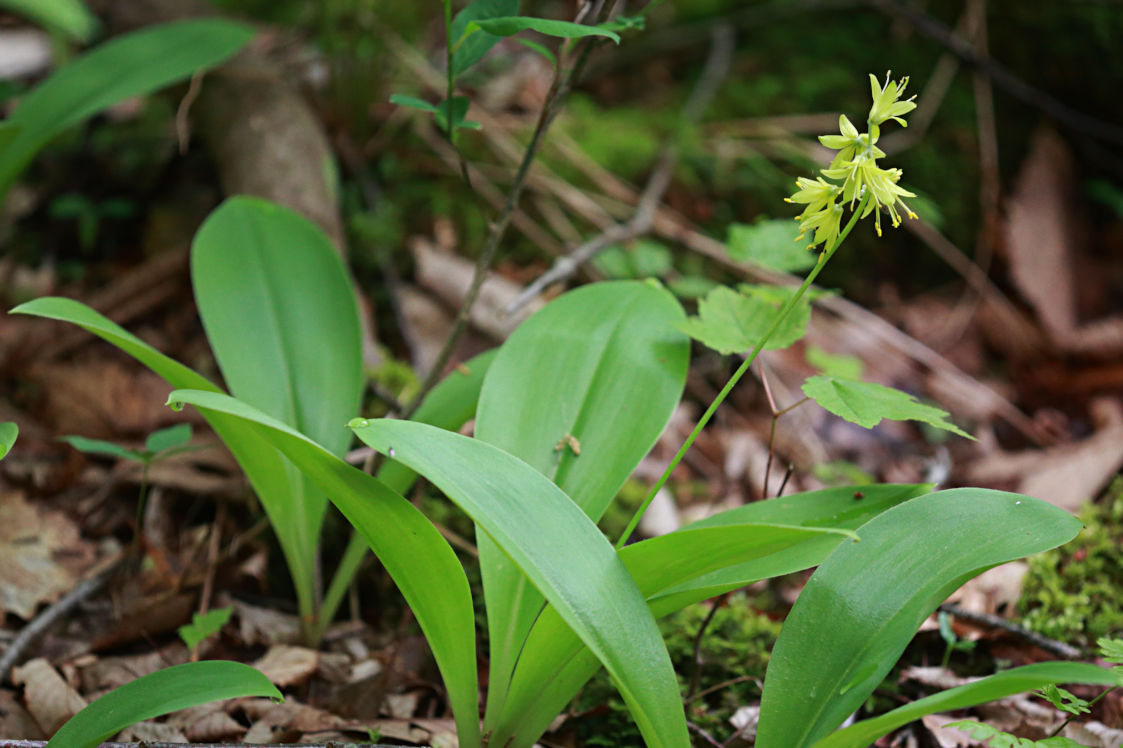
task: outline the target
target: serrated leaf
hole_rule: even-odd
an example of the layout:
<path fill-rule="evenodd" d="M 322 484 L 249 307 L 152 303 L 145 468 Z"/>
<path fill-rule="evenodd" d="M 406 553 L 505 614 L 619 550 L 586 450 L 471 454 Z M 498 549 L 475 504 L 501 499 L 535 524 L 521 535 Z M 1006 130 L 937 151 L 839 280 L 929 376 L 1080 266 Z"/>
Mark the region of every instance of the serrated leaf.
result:
<path fill-rule="evenodd" d="M 202 641 L 216 633 L 228 622 L 233 610 L 232 606 L 211 610 L 203 614 L 195 613 L 192 618 L 192 622 L 179 627 L 176 631 L 189 649 L 194 650 Z"/>
<path fill-rule="evenodd" d="M 828 376 L 817 376 L 807 379 L 802 388 L 804 394 L 813 399 L 822 407 L 837 416 L 868 429 L 875 427 L 882 419 L 919 421 L 970 439 L 975 439 L 947 420 L 948 413 L 938 408 L 921 403 L 907 393 L 878 384 L 849 380 Z"/>
<path fill-rule="evenodd" d="M 863 372 L 864 366 L 861 360 L 857 357 L 843 354 L 832 354 L 816 346 L 810 345 L 806 349 L 805 357 L 808 363 L 820 370 L 823 374 L 840 379 L 856 380 L 860 378 Z"/>
<path fill-rule="evenodd" d="M 809 235 L 798 242 L 799 226 L 795 221 L 783 219 L 762 220 L 754 224 L 730 224 L 726 245 L 727 253 L 735 260 L 750 262 L 782 272 L 791 272 L 809 269 L 818 262 L 818 254 L 807 250 L 813 238 Z"/>
<path fill-rule="evenodd" d="M 192 426 L 188 423 L 183 423 L 159 430 L 149 435 L 145 443 L 145 450 L 151 453 L 156 453 L 180 447 L 188 443 L 192 436 Z"/>
<path fill-rule="evenodd" d="M 0 425 L 0 459 L 6 456 L 17 440 L 19 430 L 17 424 L 13 422 L 2 422 Z"/>
<path fill-rule="evenodd" d="M 621 38 L 614 32 L 604 28 L 557 20 L 516 16 L 509 16 L 477 20 L 468 24 L 468 30 L 476 28 L 493 35 L 501 37 L 511 36 L 525 30 L 532 30 L 545 35 L 560 38 L 571 39 L 595 36 L 606 37 L 619 44 Z"/>
<path fill-rule="evenodd" d="M 772 325 L 781 306 L 763 297 L 763 293 L 744 294 L 722 285 L 709 293 L 699 304 L 699 314 L 678 325 L 678 329 L 723 354 L 742 353 L 753 349 Z M 804 336 L 810 317 L 810 304 L 805 296 L 790 312 L 764 346 L 764 351 L 786 348 Z"/>

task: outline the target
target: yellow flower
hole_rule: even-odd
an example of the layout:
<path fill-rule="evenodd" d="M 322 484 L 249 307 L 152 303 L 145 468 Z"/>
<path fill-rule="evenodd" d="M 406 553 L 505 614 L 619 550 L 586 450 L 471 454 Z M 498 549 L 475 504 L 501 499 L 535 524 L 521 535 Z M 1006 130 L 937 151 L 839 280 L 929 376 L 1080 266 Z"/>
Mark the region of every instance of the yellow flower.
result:
<path fill-rule="evenodd" d="M 836 202 L 843 189 L 820 178 L 814 180 L 802 177 L 797 179 L 797 185 L 801 188 L 789 198 L 785 198 L 786 202 L 803 204 L 807 206 L 797 219 L 800 223 L 800 231 L 796 241 L 803 239 L 808 231 L 814 230 L 815 234 L 809 249 L 824 242 L 832 242 L 840 233 L 843 208 Z"/>
<path fill-rule="evenodd" d="M 871 133 L 876 131 L 872 128 L 881 124 L 891 118 L 904 127 L 908 125 L 902 116 L 916 108 L 915 95 L 904 101 L 899 101 L 909 82 L 908 76 L 901 78 L 899 82 L 891 81 L 887 72 L 885 85 L 881 85 L 875 76 L 870 74 L 871 89 L 873 101 L 869 114 L 868 119 L 871 124 Z"/>

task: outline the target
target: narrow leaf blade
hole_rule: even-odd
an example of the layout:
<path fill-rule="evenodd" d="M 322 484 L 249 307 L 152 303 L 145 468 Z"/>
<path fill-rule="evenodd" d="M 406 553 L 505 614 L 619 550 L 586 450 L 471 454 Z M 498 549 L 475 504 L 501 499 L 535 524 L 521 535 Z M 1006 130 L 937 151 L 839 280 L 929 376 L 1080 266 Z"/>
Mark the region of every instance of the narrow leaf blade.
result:
<path fill-rule="evenodd" d="M 866 720 L 833 733 L 814 744 L 814 748 L 863 748 L 895 729 L 929 714 L 966 708 L 1041 688 L 1050 684 L 1079 683 L 1112 687 L 1120 685 L 1120 674 L 1107 669 L 1084 663 L 1048 662 L 1006 670 L 970 683 L 922 698 L 872 719 Z"/>
<path fill-rule="evenodd" d="M 519 11 L 519 0 L 474 0 L 455 16 L 451 25 L 451 35 L 448 43 L 453 48 L 452 63 L 453 76 L 457 77 L 477 62 L 496 44 L 500 41 L 500 37 L 483 31 L 478 31 L 465 37 L 469 24 L 475 21 L 491 18 L 517 15 Z"/>
<path fill-rule="evenodd" d="M 467 579 L 455 554 L 433 525 L 410 502 L 373 477 L 353 467 L 291 427 L 241 401 L 219 393 L 177 389 L 169 397 L 169 404 L 191 404 L 212 417 L 219 414 L 237 420 L 252 432 L 278 449 L 325 493 L 364 538 L 394 580 L 417 619 L 429 643 L 448 690 L 461 744 L 467 748 L 476 748 L 480 745 L 475 654 L 474 616 Z"/>
<path fill-rule="evenodd" d="M 521 16 L 512 16 L 477 20 L 468 26 L 475 26 L 490 34 L 502 37 L 511 36 L 525 30 L 532 30 L 545 35 L 559 38 L 572 39 L 596 36 L 608 38 L 618 44 L 620 40 L 619 35 L 606 28 L 550 19 L 536 18 Z"/>
<path fill-rule="evenodd" d="M 0 7 L 25 17 L 49 29 L 57 30 L 76 42 L 87 42 L 98 28 L 98 21 L 81 0 L 0 0 Z"/>
<path fill-rule="evenodd" d="M 0 459 L 3 459 L 11 450 L 17 440 L 19 431 L 18 426 L 15 422 L 0 422 Z"/>
<path fill-rule="evenodd" d="M 250 696 L 267 697 L 280 701 L 284 698 L 274 685 L 256 669 L 240 663 L 221 661 L 204 661 L 174 666 L 145 675 L 115 689 L 80 711 L 60 728 L 47 744 L 49 748 L 93 748 L 129 725 L 175 711 L 218 700 Z"/>
<path fill-rule="evenodd" d="M 486 443 L 421 424 L 382 420 L 356 425 L 355 432 L 367 445 L 394 457 L 426 477 L 470 515 L 547 598 L 611 673 L 649 746 L 688 746 L 689 740 L 675 677 L 662 639 L 638 589 L 610 544 L 586 515 L 553 483 L 522 461 Z"/>

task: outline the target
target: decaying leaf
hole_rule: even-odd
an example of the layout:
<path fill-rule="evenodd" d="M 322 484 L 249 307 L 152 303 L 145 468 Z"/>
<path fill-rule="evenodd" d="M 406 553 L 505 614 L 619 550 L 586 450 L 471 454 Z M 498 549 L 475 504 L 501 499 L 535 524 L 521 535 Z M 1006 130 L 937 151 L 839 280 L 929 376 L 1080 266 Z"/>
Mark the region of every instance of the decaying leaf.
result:
<path fill-rule="evenodd" d="M 23 686 L 25 702 L 28 710 L 44 734 L 53 734 L 59 727 L 87 705 L 86 701 L 68 684 L 46 659 L 38 658 L 12 670 L 12 679 L 15 684 Z"/>
<path fill-rule="evenodd" d="M 289 686 L 306 681 L 318 668 L 318 653 L 314 650 L 303 647 L 284 645 L 274 645 L 263 657 L 252 665 L 260 671 L 272 682 L 281 687 Z"/>

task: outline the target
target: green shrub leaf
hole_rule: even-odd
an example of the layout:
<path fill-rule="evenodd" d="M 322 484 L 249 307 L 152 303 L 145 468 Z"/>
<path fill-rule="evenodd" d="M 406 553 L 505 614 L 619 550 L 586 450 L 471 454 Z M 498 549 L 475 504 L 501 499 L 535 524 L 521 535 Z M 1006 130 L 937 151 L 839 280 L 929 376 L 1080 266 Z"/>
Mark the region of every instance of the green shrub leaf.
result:
<path fill-rule="evenodd" d="M 467 25 L 469 33 L 474 27 L 498 37 L 507 37 L 526 30 L 532 30 L 547 36 L 569 39 L 597 36 L 609 38 L 616 43 L 620 42 L 619 35 L 605 28 L 549 19 L 513 16 L 475 20 Z"/>
<path fill-rule="evenodd" d="M 177 632 L 188 648 L 193 650 L 205 639 L 219 632 L 229 620 L 233 610 L 232 606 L 211 610 L 205 613 L 195 613 L 190 624 L 186 624 L 178 627 Z"/>
<path fill-rule="evenodd" d="M 911 395 L 883 385 L 828 376 L 815 376 L 807 379 L 802 388 L 804 394 L 813 399 L 826 410 L 848 421 L 866 428 L 874 428 L 882 419 L 919 421 L 970 439 L 974 438 L 947 420 L 948 413 L 938 408 L 920 403 Z"/>
<path fill-rule="evenodd" d="M 519 13 L 519 0 L 475 0 L 462 9 L 453 19 L 451 26 L 451 34 L 448 43 L 453 48 L 452 61 L 453 77 L 457 77 L 477 62 L 496 44 L 500 41 L 501 37 L 484 31 L 477 31 L 466 36 L 469 24 L 476 21 L 492 18 L 514 16 Z"/>
<path fill-rule="evenodd" d="M 783 300 L 775 301 L 773 292 L 765 293 L 759 287 L 743 286 L 747 293 L 741 293 L 724 286 L 718 286 L 699 302 L 699 314 L 679 324 L 677 328 L 709 347 L 723 354 L 744 353 L 753 349 L 772 325 Z M 790 312 L 765 345 L 764 350 L 770 350 L 786 348 L 804 336 L 812 312 L 806 295 Z M 791 295 L 792 289 L 776 288 L 775 291 Z"/>
<path fill-rule="evenodd" d="M 771 219 L 752 224 L 730 224 L 726 245 L 727 253 L 735 260 L 749 262 L 782 272 L 802 271 L 812 267 L 818 262 L 818 254 L 809 250 L 811 236 L 796 242 L 800 226 L 789 219 Z"/>

